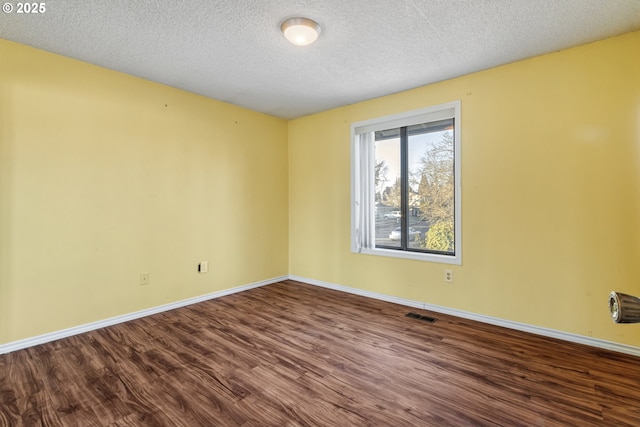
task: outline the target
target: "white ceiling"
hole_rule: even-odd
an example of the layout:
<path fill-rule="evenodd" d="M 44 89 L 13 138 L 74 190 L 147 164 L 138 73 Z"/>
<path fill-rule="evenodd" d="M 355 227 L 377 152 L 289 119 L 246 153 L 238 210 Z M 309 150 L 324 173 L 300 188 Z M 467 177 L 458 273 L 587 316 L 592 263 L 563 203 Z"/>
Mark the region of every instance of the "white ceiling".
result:
<path fill-rule="evenodd" d="M 283 118 L 293 118 L 397 92 L 526 58 L 583 44 L 640 29 L 640 0 L 189 0 L 46 0 L 46 13 L 35 15 L 0 13 L 0 37 L 102 66 Z M 286 41 L 279 30 L 280 22 L 291 16 L 303 16 L 316 20 L 324 29 L 317 43 L 299 48 Z"/>

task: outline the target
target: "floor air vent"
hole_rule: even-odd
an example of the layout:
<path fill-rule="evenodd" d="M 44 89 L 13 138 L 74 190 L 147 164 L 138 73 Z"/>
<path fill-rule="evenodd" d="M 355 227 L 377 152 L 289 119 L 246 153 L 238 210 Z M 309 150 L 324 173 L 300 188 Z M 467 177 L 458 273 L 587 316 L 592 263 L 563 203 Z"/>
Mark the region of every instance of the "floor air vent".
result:
<path fill-rule="evenodd" d="M 420 320 L 431 323 L 433 323 L 438 319 L 418 314 L 416 313 L 410 312 L 406 314 L 406 317 L 410 317 L 411 318 Z"/>

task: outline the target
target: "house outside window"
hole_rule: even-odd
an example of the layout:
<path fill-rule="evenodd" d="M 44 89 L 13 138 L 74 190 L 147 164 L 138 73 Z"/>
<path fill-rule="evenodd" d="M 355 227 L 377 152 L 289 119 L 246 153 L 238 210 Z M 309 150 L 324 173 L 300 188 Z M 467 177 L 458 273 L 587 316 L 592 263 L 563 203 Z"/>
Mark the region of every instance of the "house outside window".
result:
<path fill-rule="evenodd" d="M 460 101 L 352 124 L 352 252 L 455 264 L 461 264 L 461 237 L 460 126 Z"/>

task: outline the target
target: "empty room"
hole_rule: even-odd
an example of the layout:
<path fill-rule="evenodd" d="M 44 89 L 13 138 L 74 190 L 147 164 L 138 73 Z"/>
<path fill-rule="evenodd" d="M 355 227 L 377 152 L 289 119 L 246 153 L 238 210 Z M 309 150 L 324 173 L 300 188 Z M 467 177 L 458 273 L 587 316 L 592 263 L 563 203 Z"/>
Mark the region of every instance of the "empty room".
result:
<path fill-rule="evenodd" d="M 640 426 L 640 2 L 635 0 L 361 0 L 79 1 L 63 0 L 29 3 L 7 0 L 0 15 L 0 426 Z"/>

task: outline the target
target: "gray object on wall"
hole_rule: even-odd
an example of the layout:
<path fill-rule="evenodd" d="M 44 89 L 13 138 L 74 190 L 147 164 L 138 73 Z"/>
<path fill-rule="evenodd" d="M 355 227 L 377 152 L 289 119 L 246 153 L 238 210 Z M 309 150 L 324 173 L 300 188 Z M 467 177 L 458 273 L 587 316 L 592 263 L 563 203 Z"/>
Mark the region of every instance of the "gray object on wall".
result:
<path fill-rule="evenodd" d="M 615 323 L 640 323 L 640 298 L 629 295 L 628 294 L 618 293 L 614 291 L 609 296 L 609 308 L 612 319 Z"/>

